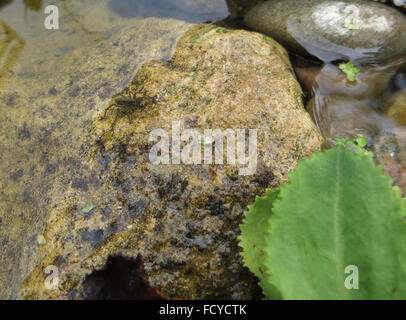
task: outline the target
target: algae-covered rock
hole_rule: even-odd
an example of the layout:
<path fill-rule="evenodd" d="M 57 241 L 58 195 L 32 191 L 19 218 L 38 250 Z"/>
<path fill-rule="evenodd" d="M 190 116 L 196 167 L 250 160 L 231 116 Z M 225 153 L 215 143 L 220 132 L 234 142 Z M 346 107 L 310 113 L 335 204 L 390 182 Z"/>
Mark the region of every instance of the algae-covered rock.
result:
<path fill-rule="evenodd" d="M 89 170 L 95 172 L 94 181 L 100 185 L 87 204 L 78 204 L 73 196 L 54 208 L 44 234 L 47 243 L 39 248 L 42 260 L 23 284 L 20 295 L 27 299 L 123 298 L 106 283 L 129 283 L 120 292 L 129 292 L 128 298 L 139 295 L 130 287 L 141 258 L 149 283 L 167 297 L 203 299 L 211 298 L 248 299 L 260 297 L 257 281 L 242 265 L 237 239 L 244 209 L 268 188 L 276 187 L 287 179 L 287 173 L 293 169 L 300 158 L 307 157 L 321 147 L 321 137 L 302 104 L 300 87 L 295 78 L 285 50 L 276 42 L 271 42 L 260 34 L 239 30 L 231 30 L 210 25 L 193 27 L 180 41 L 175 54 L 169 62 L 151 61 L 142 66 L 131 84 L 122 92 L 114 97 L 110 105 L 93 124 L 95 140 L 92 149 L 93 155 Z M 244 130 L 242 146 L 249 151 L 252 172 L 241 171 L 241 162 L 229 160 L 232 136 L 227 138 L 227 155 L 223 164 L 195 163 L 185 164 L 189 153 L 184 153 L 185 143 L 191 136 L 182 142 L 182 161 L 177 161 L 177 151 L 170 152 L 170 164 L 154 163 L 159 154 L 151 157 L 158 141 L 153 133 L 160 133 L 162 142 L 169 142 L 174 149 L 178 129 L 182 135 L 192 128 L 201 132 L 207 129 L 231 130 L 231 133 Z M 58 269 L 58 291 L 45 288 L 47 274 L 43 271 L 50 265 Z M 199 150 L 209 148 L 207 155 L 212 155 L 217 144 L 203 135 Z M 255 131 L 256 139 L 248 140 Z M 255 140 L 257 147 L 250 150 Z M 121 261 L 130 268 L 120 266 Z"/>
<path fill-rule="evenodd" d="M 291 0 L 271 0 L 256 6 L 247 13 L 244 20 L 247 26 L 255 30 L 271 36 L 291 50 L 303 54 L 308 54 L 318 57 L 321 61 L 349 60 L 366 63 L 386 60 L 404 54 L 406 50 L 406 17 L 395 9 L 379 3 L 357 0 L 343 0 L 339 1 L 323 0 L 305 0 L 301 1 Z"/>

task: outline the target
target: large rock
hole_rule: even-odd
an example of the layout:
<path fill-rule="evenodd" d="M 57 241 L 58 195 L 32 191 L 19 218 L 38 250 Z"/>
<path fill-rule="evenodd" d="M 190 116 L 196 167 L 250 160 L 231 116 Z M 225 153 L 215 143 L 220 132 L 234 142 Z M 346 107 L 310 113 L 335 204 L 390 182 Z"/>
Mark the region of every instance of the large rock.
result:
<path fill-rule="evenodd" d="M 295 0 L 273 0 L 258 5 L 251 9 L 245 17 L 245 24 L 249 27 L 272 37 L 291 50 L 304 54 L 310 54 L 317 57 L 323 61 L 346 60 L 361 62 L 373 62 L 387 60 L 406 53 L 406 18 L 399 12 L 392 8 L 378 3 L 359 0 L 322 1 L 318 0 L 304 0 L 299 2 Z"/>
<path fill-rule="evenodd" d="M 100 186 L 88 200 L 93 204 L 84 207 L 73 198 L 61 202 L 53 211 L 40 246 L 41 261 L 24 283 L 21 290 L 21 296 L 28 299 L 49 298 L 102 298 L 127 297 L 138 297 L 137 288 L 129 288 L 137 272 L 141 273 L 139 263 L 142 258 L 150 284 L 160 290 L 166 297 L 249 299 L 260 295 L 255 279 L 242 264 L 237 239 L 244 209 L 268 188 L 276 187 L 287 179 L 287 174 L 296 166 L 298 159 L 310 156 L 312 152 L 320 149 L 322 139 L 302 104 L 300 87 L 295 78 L 285 50 L 275 42 L 269 42 L 263 35 L 239 30 L 220 29 L 215 26 L 205 25 L 193 28 L 181 39 L 174 57 L 167 63 L 153 60 L 142 67 L 129 87 L 114 98 L 111 104 L 93 125 L 95 140 L 90 168 Z M 241 175 L 240 167 L 229 162 L 225 164 L 152 164 L 150 154 L 155 142 L 150 141 L 150 135 L 156 128 L 171 133 L 178 122 L 181 129 L 250 129 L 257 130 L 257 161 L 251 175 Z M 45 268 L 50 265 L 57 267 L 59 274 L 59 290 L 47 290 Z M 211 153 L 212 143 L 203 138 L 204 149 L 208 144 Z M 125 283 L 123 287 L 109 283 Z"/>

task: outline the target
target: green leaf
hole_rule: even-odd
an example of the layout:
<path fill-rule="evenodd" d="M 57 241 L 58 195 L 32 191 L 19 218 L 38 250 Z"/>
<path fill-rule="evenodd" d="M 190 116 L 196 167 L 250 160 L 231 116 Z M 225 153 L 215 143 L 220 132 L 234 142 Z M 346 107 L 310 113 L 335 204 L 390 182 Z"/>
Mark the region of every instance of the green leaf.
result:
<path fill-rule="evenodd" d="M 216 32 L 216 33 L 220 33 L 220 34 L 224 33 L 225 28 L 223 27 L 221 27 L 217 29 Z"/>
<path fill-rule="evenodd" d="M 240 226 L 242 234 L 239 238 L 240 242 L 240 245 L 243 249 L 242 255 L 245 266 L 249 267 L 251 271 L 259 278 L 261 286 L 265 295 L 277 299 L 281 298 L 280 294 L 274 286 L 264 281 L 267 275 L 264 264 L 266 254 L 264 250 L 266 238 L 265 236 L 269 229 L 269 219 L 272 213 L 272 204 L 279 194 L 279 189 L 275 189 L 273 190 L 267 190 L 264 198 L 257 197 L 254 205 L 249 206 L 249 210 L 245 214 L 244 224 Z"/>
<path fill-rule="evenodd" d="M 339 145 L 323 154 L 315 154 L 311 160 L 302 161 L 295 172 L 290 175 L 289 182 L 281 187 L 280 198 L 274 202 L 274 215 L 271 221 L 272 232 L 267 238 L 266 252 L 270 258 L 264 263 L 271 275 L 267 280 L 275 285 L 281 292 L 283 297 L 289 299 L 381 299 L 406 298 L 406 227 L 401 221 L 406 212 L 402 212 L 402 200 L 392 187 L 392 179 L 383 175 L 380 167 L 375 166 L 370 157 L 357 154 Z M 344 285 L 347 275 L 343 272 L 348 265 L 356 265 L 359 271 L 359 290 L 348 290 Z"/>
<path fill-rule="evenodd" d="M 276 298 L 278 293 L 283 299 L 406 299 L 406 204 L 399 189 L 392 186 L 393 180 L 389 177 L 383 175 L 382 168 L 375 165 L 370 154 L 350 150 L 350 146 L 340 142 L 332 149 L 322 153 L 315 153 L 310 160 L 301 160 L 295 170 L 289 174 L 289 182 L 280 186 L 280 190 L 268 191 L 265 198 L 258 198 L 247 214 L 242 229 L 241 242 L 244 262 L 259 279 L 267 299 Z M 345 284 L 351 274 L 345 274 L 346 266 L 356 266 L 359 273 L 359 289 L 348 288 Z M 364 144 L 364 141 L 358 141 L 357 148 Z"/>
<path fill-rule="evenodd" d="M 243 253 L 242 254 L 245 265 L 250 267 L 250 269 L 258 278 L 262 278 L 264 274 L 263 266 L 262 264 L 265 257 L 264 246 L 265 248 L 265 234 L 269 229 L 269 219 L 272 213 L 272 204 L 279 193 L 279 189 L 267 190 L 265 198 L 257 197 L 253 206 L 249 206 L 249 210 L 245 214 L 244 224 L 240 226 L 242 234 L 239 238 L 241 242 L 240 244 L 243 249 Z"/>
<path fill-rule="evenodd" d="M 354 63 L 350 61 L 350 62 L 340 64 L 339 67 L 346 75 L 348 80 L 350 81 L 354 81 L 356 80 L 356 76 L 360 71 L 360 69 L 356 67 L 355 67 Z"/>

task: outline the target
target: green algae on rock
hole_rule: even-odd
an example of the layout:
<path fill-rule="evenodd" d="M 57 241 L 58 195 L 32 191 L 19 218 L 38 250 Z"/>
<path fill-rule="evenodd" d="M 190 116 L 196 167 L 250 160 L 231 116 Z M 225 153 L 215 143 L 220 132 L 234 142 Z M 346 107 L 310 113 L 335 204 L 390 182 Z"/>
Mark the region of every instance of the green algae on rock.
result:
<path fill-rule="evenodd" d="M 201 25 L 193 28 L 179 41 L 175 55 L 169 62 L 151 61 L 140 68 L 132 83 L 122 92 L 114 97 L 110 105 L 93 124 L 95 139 L 91 164 L 92 170 L 98 172 L 101 186 L 89 200 L 97 207 L 85 215 L 82 211 L 83 205 L 78 205 L 74 196 L 54 208 L 45 231 L 46 244 L 40 248 L 42 260 L 23 284 L 20 295 L 27 299 L 71 299 L 86 298 L 89 274 L 104 268 L 109 256 L 119 255 L 130 258 L 141 257 L 150 283 L 167 297 L 206 299 L 210 298 L 241 299 L 258 298 L 260 293 L 255 279 L 242 265 L 237 239 L 244 209 L 268 188 L 276 187 L 287 179 L 287 173 L 293 169 L 300 158 L 307 157 L 321 147 L 322 139 L 302 104 L 300 87 L 295 78 L 285 50 L 277 42 L 269 43 L 263 35 L 240 30 L 223 29 L 221 33 L 216 26 Z M 170 133 L 173 121 L 179 121 L 182 128 L 207 129 L 257 129 L 258 145 L 257 171 L 251 176 L 239 176 L 237 167 L 231 164 L 177 165 L 153 165 L 148 158 L 152 145 L 148 136 L 157 127 Z M 43 284 L 46 276 L 43 271 L 47 265 L 56 265 L 59 269 L 59 291 L 46 290 Z"/>
<path fill-rule="evenodd" d="M 299 3 L 295 0 L 272 0 L 258 5 L 251 9 L 244 18 L 245 24 L 254 30 L 269 35 L 292 51 L 302 54 L 310 54 L 326 62 L 337 60 L 343 60 L 366 63 L 384 61 L 406 53 L 406 18 L 398 11 L 382 4 L 360 0 L 343 0 L 339 1 L 323 0 L 304 0 Z"/>

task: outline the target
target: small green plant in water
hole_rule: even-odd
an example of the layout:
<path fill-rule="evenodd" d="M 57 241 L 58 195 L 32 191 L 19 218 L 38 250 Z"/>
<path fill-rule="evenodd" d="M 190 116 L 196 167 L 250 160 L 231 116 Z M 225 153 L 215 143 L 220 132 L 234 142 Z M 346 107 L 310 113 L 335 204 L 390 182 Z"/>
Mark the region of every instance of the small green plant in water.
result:
<path fill-rule="evenodd" d="M 406 214 L 406 199 L 402 198 L 402 193 L 399 187 L 393 187 L 393 180 L 383 174 L 382 168 L 374 163 L 373 154 L 365 149 L 367 142 L 362 136 L 355 140 L 337 139 L 337 145 L 328 151 L 313 154 L 312 158 L 299 161 L 297 168 L 289 174 L 289 181 L 276 189 L 267 191 L 265 197 L 258 197 L 250 208 L 241 227 L 240 244 L 245 265 L 259 278 L 266 299 L 406 299 L 406 225 L 404 221 Z"/>
<path fill-rule="evenodd" d="M 361 71 L 359 68 L 355 67 L 354 63 L 350 61 L 350 62 L 340 64 L 339 67 L 346 75 L 348 80 L 353 82 L 354 81 L 356 80 L 356 75 Z"/>

